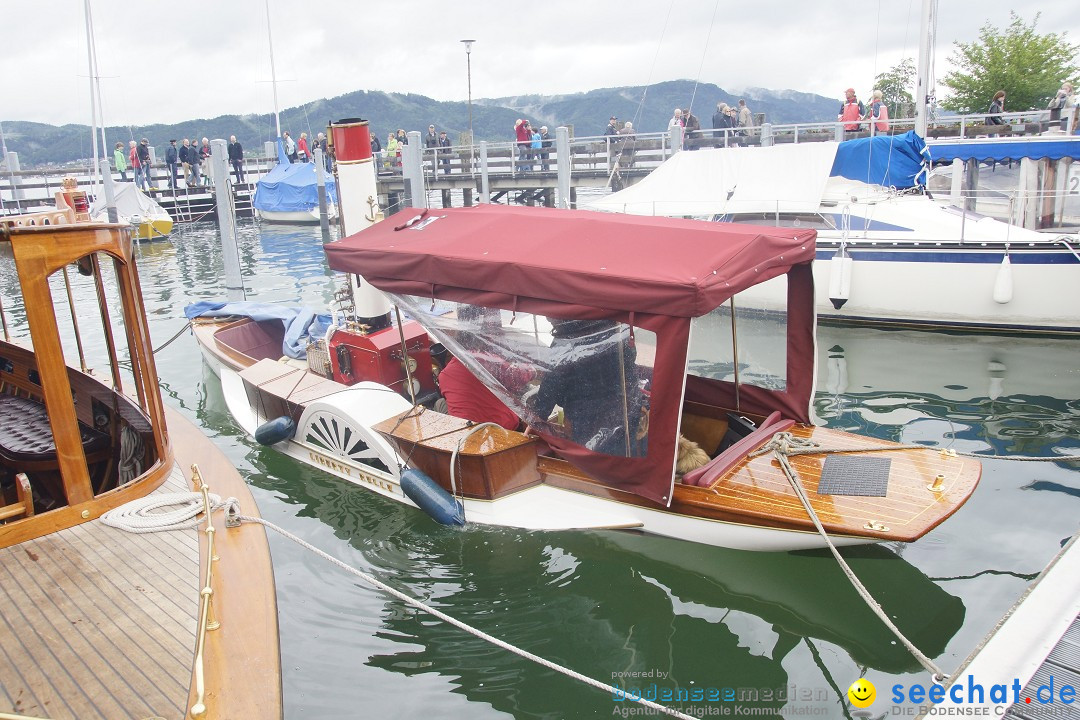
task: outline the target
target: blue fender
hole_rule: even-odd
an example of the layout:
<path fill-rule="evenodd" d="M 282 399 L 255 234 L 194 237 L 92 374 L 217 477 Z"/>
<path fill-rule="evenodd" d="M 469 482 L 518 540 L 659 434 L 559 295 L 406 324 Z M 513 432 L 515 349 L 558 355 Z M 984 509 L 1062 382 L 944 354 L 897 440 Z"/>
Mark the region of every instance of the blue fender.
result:
<path fill-rule="evenodd" d="M 461 526 L 465 525 L 464 509 L 462 503 L 454 497 L 423 472 L 414 468 L 409 468 L 401 471 L 400 484 L 406 496 L 437 522 L 444 525 Z"/>
<path fill-rule="evenodd" d="M 296 430 L 296 424 L 290 416 L 280 416 L 264 423 L 255 430 L 254 436 L 257 442 L 265 446 L 269 446 L 292 438 Z"/>

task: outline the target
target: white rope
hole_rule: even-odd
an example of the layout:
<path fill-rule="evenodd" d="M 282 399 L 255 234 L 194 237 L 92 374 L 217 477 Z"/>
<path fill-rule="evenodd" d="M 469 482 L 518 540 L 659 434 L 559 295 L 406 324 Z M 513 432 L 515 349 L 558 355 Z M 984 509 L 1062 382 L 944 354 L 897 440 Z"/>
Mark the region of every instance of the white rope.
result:
<path fill-rule="evenodd" d="M 503 649 L 555 671 L 609 693 L 616 698 L 622 691 L 618 688 L 589 677 L 510 644 L 469 625 L 425 604 L 421 601 L 408 596 L 392 587 L 328 554 L 278 526 L 261 518 L 242 515 L 238 515 L 240 521 L 257 523 L 275 531 L 349 573 L 356 576 L 378 589 L 445 622 Z M 694 718 L 675 709 L 649 700 L 626 695 L 626 700 L 636 702 L 665 714 L 685 720 L 694 720 Z"/>
<path fill-rule="evenodd" d="M 788 460 L 788 455 L 817 454 L 836 451 L 821 449 L 815 442 L 798 438 L 787 432 L 779 432 L 774 434 L 772 439 L 753 455 L 755 456 L 771 450 L 785 474 L 792 488 L 821 536 L 853 586 L 868 606 L 898 638 L 925 669 L 932 674 L 935 681 L 944 681 L 949 677 L 928 657 L 917 648 L 896 626 L 866 588 L 843 558 L 823 527 L 802 486 L 797 472 Z M 887 446 L 879 449 L 902 449 L 897 446 Z M 925 449 L 927 446 L 914 446 Z"/>
<path fill-rule="evenodd" d="M 198 516 L 203 510 L 203 501 L 201 493 L 185 492 L 160 494 L 134 500 L 110 511 L 101 516 L 101 521 L 108 526 L 132 533 L 148 533 L 193 528 L 204 522 Z M 210 493 L 211 511 L 222 508 L 238 510 L 240 502 L 235 498 L 231 497 L 223 501 L 218 495 Z M 179 506 L 172 510 L 158 511 L 169 506 Z"/>

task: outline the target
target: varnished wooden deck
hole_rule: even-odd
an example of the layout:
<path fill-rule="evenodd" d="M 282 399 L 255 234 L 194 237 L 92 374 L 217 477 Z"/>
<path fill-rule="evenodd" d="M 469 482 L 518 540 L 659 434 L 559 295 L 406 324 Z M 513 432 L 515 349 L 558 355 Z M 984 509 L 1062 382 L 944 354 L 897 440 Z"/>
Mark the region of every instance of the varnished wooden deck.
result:
<path fill-rule="evenodd" d="M 874 534 L 886 539 L 911 540 L 924 534 L 951 515 L 974 490 L 981 473 L 981 463 L 969 458 L 942 455 L 931 450 L 892 450 L 872 455 L 891 460 L 887 496 L 820 495 L 817 490 L 826 454 L 795 456 L 790 461 L 796 470 L 822 524 L 831 531 L 847 534 Z M 738 510 L 752 518 L 806 522 L 806 512 L 772 454 L 768 453 L 740 464 L 720 477 L 709 489 L 707 503 L 718 503 Z M 813 440 L 825 448 L 849 449 L 878 448 L 893 443 L 814 426 L 794 426 L 791 431 L 798 438 Z M 931 492 L 928 488 L 939 474 L 943 476 L 941 492 Z M 886 526 L 888 531 L 869 528 L 866 523 Z"/>
<path fill-rule="evenodd" d="M 199 542 L 196 530 L 136 535 L 117 530 L 95 521 L 0 550 L 0 711 L 54 718 L 183 718 L 186 713 L 198 611 L 199 571 Z M 158 492 L 186 492 L 191 488 L 177 468 Z"/>

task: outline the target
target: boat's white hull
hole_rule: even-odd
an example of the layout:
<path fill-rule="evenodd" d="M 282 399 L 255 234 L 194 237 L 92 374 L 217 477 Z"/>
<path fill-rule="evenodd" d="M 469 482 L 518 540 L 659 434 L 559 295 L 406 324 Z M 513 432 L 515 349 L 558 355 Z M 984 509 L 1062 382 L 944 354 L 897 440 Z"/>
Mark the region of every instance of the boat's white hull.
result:
<path fill-rule="evenodd" d="M 853 257 L 848 297 L 840 309 L 835 307 L 829 296 L 835 246 L 818 239 L 818 260 L 814 264 L 817 314 L 822 320 L 915 326 L 932 326 L 978 330 L 1080 333 L 1080 261 L 1062 247 L 1029 252 L 1013 250 L 1008 268 L 1002 269 L 1003 250 L 983 247 L 965 248 L 906 247 L 861 245 L 849 249 Z M 779 302 L 785 290 L 782 282 L 770 281 L 740 294 L 743 303 L 753 305 Z M 1007 274 L 1010 298 L 1005 302 L 995 301 L 995 289 L 1001 287 L 1002 274 Z"/>
<path fill-rule="evenodd" d="M 630 504 L 547 485 L 537 485 L 495 500 L 464 499 L 466 520 L 472 523 L 536 530 L 605 529 L 628 529 L 715 546 L 753 551 L 786 551 L 826 547 L 819 534 L 703 519 Z M 393 500 L 416 507 L 400 488 L 398 469 L 401 460 L 390 446 L 371 437 L 377 434 L 355 421 L 350 429 L 369 437 L 369 444 L 390 471 L 383 472 L 369 465 L 356 462 L 341 452 L 334 452 L 305 441 L 310 416 L 326 410 L 309 405 L 293 438 L 273 445 L 275 450 Z M 366 413 L 371 425 L 402 411 L 403 398 L 373 383 L 362 383 L 327 399 L 336 405 Z M 257 427 L 269 418 L 259 416 L 249 404 L 241 377 L 234 368 L 223 366 L 220 358 L 200 344 L 200 348 L 211 369 L 221 378 L 223 393 L 231 415 L 246 432 L 253 436 Z M 872 539 L 834 536 L 832 541 L 839 546 L 866 544 Z M 380 404 L 385 407 L 384 416 L 372 421 Z M 343 413 L 335 413 L 338 423 L 350 421 Z"/>
<path fill-rule="evenodd" d="M 287 224 L 320 224 L 320 211 L 317 207 L 311 210 L 295 211 L 279 211 L 257 210 L 259 218 L 267 222 Z M 328 220 L 337 220 L 337 206 L 332 204 L 328 206 Z"/>

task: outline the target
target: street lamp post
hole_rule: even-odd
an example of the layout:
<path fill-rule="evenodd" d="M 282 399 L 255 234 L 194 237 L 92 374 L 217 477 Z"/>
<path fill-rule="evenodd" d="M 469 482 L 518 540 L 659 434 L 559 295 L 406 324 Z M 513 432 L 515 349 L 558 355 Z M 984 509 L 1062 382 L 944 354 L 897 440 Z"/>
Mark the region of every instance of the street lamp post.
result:
<path fill-rule="evenodd" d="M 471 49 L 475 40 L 471 39 L 460 40 L 465 46 L 467 58 L 468 101 L 469 125 L 470 157 L 470 171 L 474 173 L 475 167 L 473 121 L 471 97 Z"/>

